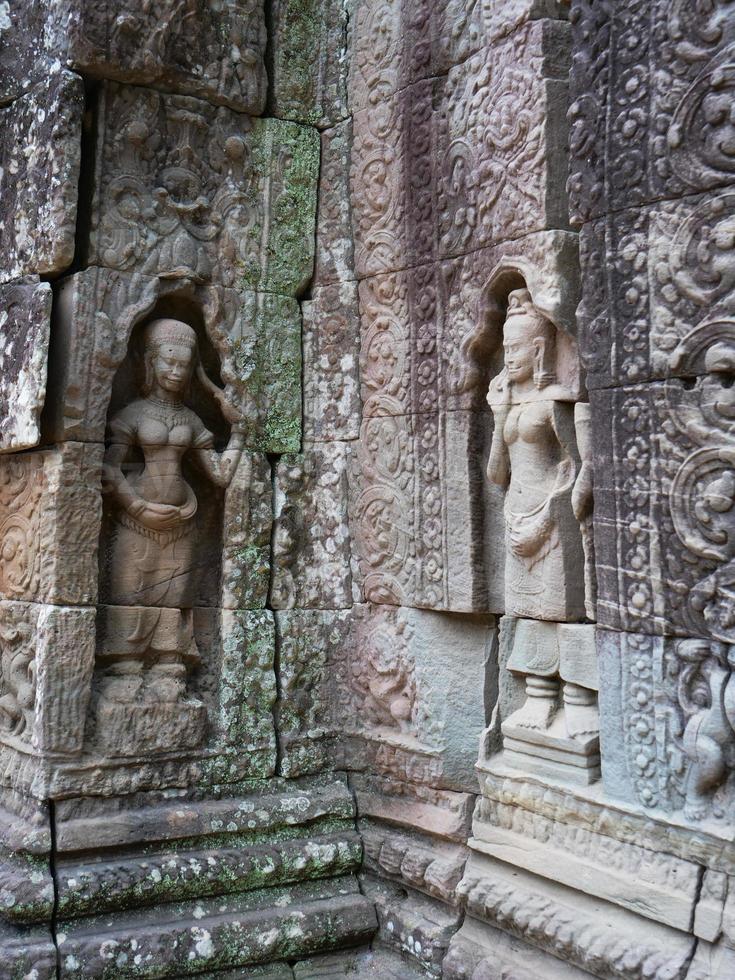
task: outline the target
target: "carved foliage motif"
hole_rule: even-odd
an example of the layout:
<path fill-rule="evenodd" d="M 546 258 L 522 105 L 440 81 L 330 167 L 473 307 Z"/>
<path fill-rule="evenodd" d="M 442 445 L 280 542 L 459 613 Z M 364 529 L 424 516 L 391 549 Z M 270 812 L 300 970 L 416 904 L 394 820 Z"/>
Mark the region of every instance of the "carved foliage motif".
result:
<path fill-rule="evenodd" d="M 315 184 L 318 159 L 318 134 L 280 120 L 253 120 L 220 107 L 213 113 L 206 103 L 180 96 L 168 96 L 109 83 L 102 89 L 99 134 L 98 184 L 93 209 L 90 260 L 110 268 L 220 284 L 229 287 L 243 283 L 252 289 L 265 288 L 289 294 L 298 290 L 310 276 L 313 251 L 313 224 L 316 206 Z"/>
<path fill-rule="evenodd" d="M 41 508 L 40 504 L 43 488 L 43 458 L 37 455 L 32 458 L 27 456 L 9 457 L 0 464 L 0 592 L 4 597 L 12 599 L 37 597 L 40 585 L 40 552 L 39 548 Z"/>
<path fill-rule="evenodd" d="M 374 105 L 355 112 L 351 180 L 356 249 L 356 270 L 359 277 L 400 269 L 436 258 L 459 254 L 547 227 L 565 227 L 567 223 L 564 184 L 566 172 L 562 77 L 566 70 L 567 35 L 560 26 L 547 21 L 529 25 L 487 53 L 473 56 L 440 79 L 419 81 L 390 95 L 373 91 Z"/>
<path fill-rule="evenodd" d="M 0 605 L 0 733 L 30 742 L 32 734 L 36 693 L 36 621 L 38 617 L 38 606 L 2 601 Z"/>
<path fill-rule="evenodd" d="M 703 3 L 631 0 L 615 4 L 575 2 L 572 21 L 584 51 L 575 61 L 573 76 L 571 187 L 577 221 L 643 202 L 730 183 L 734 176 L 733 149 L 735 132 L 730 112 L 735 75 L 733 56 L 735 32 L 728 0 Z M 607 161 L 607 178 L 599 172 L 603 155 Z M 606 129 L 596 122 L 605 119 Z"/>

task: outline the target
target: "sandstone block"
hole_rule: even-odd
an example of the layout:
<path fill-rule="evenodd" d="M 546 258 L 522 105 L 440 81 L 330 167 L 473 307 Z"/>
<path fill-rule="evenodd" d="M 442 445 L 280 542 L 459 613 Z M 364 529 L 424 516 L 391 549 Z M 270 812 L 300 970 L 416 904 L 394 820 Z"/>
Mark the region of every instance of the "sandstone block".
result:
<path fill-rule="evenodd" d="M 673 639 L 633 633 L 599 630 L 598 635 L 603 783 L 610 796 L 634 803 L 653 814 L 673 814 L 717 839 L 727 830 L 723 819 L 732 801 L 731 768 L 727 746 L 732 738 L 732 726 L 720 706 L 732 696 L 729 689 L 730 666 L 721 645 L 699 638 Z M 700 707 L 691 700 L 696 691 L 708 699 Z"/>
<path fill-rule="evenodd" d="M 357 6 L 355 19 L 352 62 L 349 90 L 353 111 L 376 104 L 390 94 L 419 80 L 444 73 L 480 49 L 495 46 L 505 37 L 532 20 L 548 18 L 566 18 L 566 0 L 485 0 L 481 4 L 474 0 L 369 0 Z"/>
<path fill-rule="evenodd" d="M 497 550 L 502 539 L 502 497 L 483 485 L 481 461 L 489 450 L 487 416 L 469 412 L 368 417 L 363 420 L 351 478 L 350 522 L 359 569 L 361 591 L 367 601 L 460 612 L 500 612 L 503 607 L 502 565 Z"/>
<path fill-rule="evenodd" d="M 37 280 L 28 279 L 0 285 L 0 379 L 0 452 L 32 448 L 40 442 L 40 416 L 45 400 L 51 313 L 51 288 Z"/>
<path fill-rule="evenodd" d="M 272 608 L 315 608 L 338 609 L 352 606 L 351 547 L 347 510 L 347 472 L 353 451 L 348 443 L 333 442 L 314 445 L 300 455 L 283 457 L 277 465 L 275 483 L 274 573 L 271 591 Z"/>
<path fill-rule="evenodd" d="M 277 614 L 281 644 L 282 697 L 279 703 L 279 727 L 284 774 L 290 776 L 319 771 L 329 765 L 385 774 L 389 778 L 411 780 L 425 787 L 439 786 L 458 791 L 474 789 L 474 762 L 477 740 L 484 725 L 483 693 L 475 681 L 493 647 L 492 620 L 479 617 L 461 623 L 448 616 L 423 611 L 357 606 L 350 613 L 294 610 Z M 466 669 L 457 672 L 457 664 L 466 661 Z"/>
<path fill-rule="evenodd" d="M 572 105 L 572 184 L 575 200 L 575 220 L 580 222 L 605 212 L 732 184 L 734 172 L 729 145 L 731 137 L 730 118 L 725 108 L 732 94 L 729 67 L 735 26 L 713 6 L 700 17 L 689 7 L 680 11 L 664 0 L 645 5 L 628 0 L 621 4 L 584 3 L 578 6 L 575 30 L 584 43 L 573 72 L 574 101 Z M 606 173 L 599 164 L 605 159 Z"/>
<path fill-rule="evenodd" d="M 637 383 L 670 377 L 692 377 L 706 373 L 706 346 L 717 342 L 732 343 L 735 295 L 730 266 L 729 232 L 735 212 L 735 192 L 729 189 L 714 189 L 708 193 L 652 204 L 588 223 L 582 233 L 582 260 L 584 272 L 584 297 L 579 312 L 580 345 L 590 388 Z"/>
<path fill-rule="evenodd" d="M 64 280 L 58 294 L 59 316 L 55 334 L 59 352 L 51 368 L 48 397 L 49 435 L 56 441 L 71 439 L 100 442 L 104 439 L 107 412 L 124 384 L 130 385 L 143 325 L 154 315 L 174 315 L 192 323 L 199 331 L 201 345 L 210 352 L 211 373 L 221 376 L 227 396 L 237 403 L 246 419 L 245 434 L 249 448 L 267 452 L 293 451 L 299 448 L 301 425 L 300 314 L 295 300 L 272 293 L 257 293 L 194 283 L 188 278 L 172 280 L 91 267 Z"/>
<path fill-rule="evenodd" d="M 88 261 L 115 270 L 196 281 L 296 295 L 312 275 L 319 148 L 317 132 L 282 120 L 255 120 L 222 107 L 215 109 L 202 101 L 106 82 L 100 94 L 97 134 L 97 166 Z"/>
<path fill-rule="evenodd" d="M 729 489 L 733 432 L 729 410 L 731 381 L 726 357 L 713 363 L 711 372 L 686 383 L 675 379 L 659 383 L 595 392 L 591 400 L 594 432 L 595 498 L 595 522 L 600 622 L 609 627 L 657 634 L 702 635 L 730 643 L 729 590 L 732 563 L 730 522 L 731 500 Z M 726 346 L 716 342 L 709 347 L 719 358 Z"/>
<path fill-rule="evenodd" d="M 4 681 L 0 715 L 2 741 L 7 745 L 29 751 L 35 755 L 74 757 L 81 753 L 94 664 L 95 636 L 94 609 L 1 600 L 0 605 L 0 639 L 2 643 L 0 662 Z"/>
<path fill-rule="evenodd" d="M 360 424 L 360 389 L 358 373 L 358 353 L 360 342 L 357 288 L 355 282 L 345 281 L 315 288 L 312 299 L 303 303 L 303 334 L 304 436 L 306 441 L 319 443 L 358 439 Z"/>
<path fill-rule="evenodd" d="M 579 279 L 576 236 L 565 232 L 540 232 L 496 247 L 478 250 L 467 256 L 396 273 L 381 273 L 359 283 L 361 339 L 360 372 L 364 416 L 425 413 L 443 409 L 485 410 L 489 380 L 502 369 L 503 300 L 514 284 L 524 279 L 539 309 L 557 326 L 557 367 L 560 380 L 572 389 L 580 388 L 579 367 L 574 341 L 576 333 L 575 309 L 579 299 Z"/>
<path fill-rule="evenodd" d="M 329 0 L 325 3 L 314 0 L 276 0 L 271 9 L 273 60 L 273 115 L 321 127 L 332 125 L 348 116 L 347 75 L 349 60 L 354 0 Z"/>
<path fill-rule="evenodd" d="M 95 77 L 110 78 L 200 97 L 252 115 L 259 115 L 264 109 L 267 84 L 264 56 L 267 37 L 263 5 L 257 0 L 230 0 L 217 4 L 202 2 L 171 7 L 167 5 L 150 6 L 142 10 L 132 2 L 126 6 L 107 0 L 90 5 L 80 0 L 64 0 L 48 4 L 45 44 L 50 57 L 58 57 L 72 68 Z"/>
<path fill-rule="evenodd" d="M 71 264 L 74 257 L 84 92 L 82 80 L 57 65 L 43 81 L 0 112 L 0 189 L 3 205 L 0 233 L 0 282 L 35 274 L 46 275 L 58 274 Z"/>
<path fill-rule="evenodd" d="M 670 927 L 643 920 L 634 913 L 591 898 L 574 890 L 516 870 L 511 865 L 472 853 L 459 888 L 466 899 L 469 921 L 478 920 L 524 941 L 580 970 L 610 973 L 621 972 L 643 976 L 643 969 L 660 971 L 661 976 L 681 970 L 693 952 L 693 938 Z M 528 920 L 528 908 L 539 909 L 539 916 Z"/>
<path fill-rule="evenodd" d="M 456 255 L 542 229 L 568 227 L 566 192 L 567 90 L 569 35 L 566 25 L 547 20 L 532 24 L 481 51 L 449 71 L 437 121 L 438 131 L 438 252 L 443 256 Z"/>
<path fill-rule="evenodd" d="M 88 604 L 96 601 L 98 576 L 97 559 L 102 507 L 100 491 L 102 452 L 101 446 L 67 443 L 59 448 L 0 456 L 0 598 L 64 604 Z"/>
<path fill-rule="evenodd" d="M 354 249 L 350 200 L 350 166 L 353 128 L 351 120 L 347 120 L 321 134 L 321 161 L 317 218 L 316 266 L 314 282 L 318 285 L 354 278 Z"/>

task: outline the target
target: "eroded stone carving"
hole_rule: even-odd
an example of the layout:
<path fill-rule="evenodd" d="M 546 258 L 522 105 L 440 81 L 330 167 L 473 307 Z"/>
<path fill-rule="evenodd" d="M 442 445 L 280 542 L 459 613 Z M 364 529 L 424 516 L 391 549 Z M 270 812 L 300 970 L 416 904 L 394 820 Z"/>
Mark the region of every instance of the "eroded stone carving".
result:
<path fill-rule="evenodd" d="M 192 629 L 195 594 L 197 496 L 181 470 L 184 456 L 189 454 L 211 482 L 226 488 L 234 476 L 243 446 L 241 413 L 208 378 L 198 359 L 196 332 L 187 324 L 171 319 L 157 319 L 145 328 L 142 344 L 144 374 L 139 398 L 110 418 L 103 487 L 112 509 L 102 641 L 97 657 L 104 670 L 98 684 L 96 711 L 98 741 L 110 750 L 123 754 L 138 750 L 170 748 L 173 743 L 187 749 L 201 741 L 206 714 L 203 704 L 186 698 L 186 673 L 201 661 Z M 214 438 L 197 414 L 184 404 L 186 390 L 195 376 L 215 400 L 233 429 L 226 449 L 221 455 L 214 450 Z M 122 469 L 134 449 L 143 453 L 143 468 Z"/>
<path fill-rule="evenodd" d="M 505 489 L 506 551 L 506 614 L 555 621 L 575 620 L 583 615 L 583 597 L 578 570 L 581 562 L 579 534 L 570 500 L 580 465 L 574 430 L 573 393 L 556 383 L 555 327 L 534 304 L 528 290 L 514 290 L 508 297 L 508 312 L 503 330 L 504 366 L 500 375 L 492 382 L 487 396 L 494 415 L 494 436 L 488 466 L 488 479 Z"/>

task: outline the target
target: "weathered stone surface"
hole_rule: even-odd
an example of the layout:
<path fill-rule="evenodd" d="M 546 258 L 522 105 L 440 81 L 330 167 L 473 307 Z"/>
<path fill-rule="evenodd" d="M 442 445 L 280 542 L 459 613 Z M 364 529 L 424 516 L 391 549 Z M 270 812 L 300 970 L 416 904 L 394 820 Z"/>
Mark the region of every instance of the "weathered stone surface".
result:
<path fill-rule="evenodd" d="M 56 603 L 85 604 L 95 601 L 97 594 L 97 558 L 102 508 L 100 493 L 102 450 L 101 446 L 67 442 L 60 448 L 0 456 L 0 598 Z"/>
<path fill-rule="evenodd" d="M 273 608 L 315 608 L 338 609 L 352 606 L 352 585 L 350 565 L 351 549 L 347 513 L 347 474 L 352 450 L 348 443 L 335 442 L 312 446 L 301 455 L 283 457 L 278 463 L 275 479 L 275 522 L 272 559 L 274 566 L 270 600 Z"/>
<path fill-rule="evenodd" d="M 694 938 L 662 925 L 655 925 L 630 912 L 585 896 L 574 890 L 516 870 L 511 865 L 473 853 L 459 888 L 466 899 L 469 919 L 480 919 L 557 957 L 577 968 L 609 976 L 622 975 L 641 979 L 647 975 L 662 978 L 681 974 L 693 953 Z"/>
<path fill-rule="evenodd" d="M 498 552 L 502 531 L 502 497 L 483 485 L 482 468 L 476 464 L 489 452 L 487 415 L 465 411 L 389 417 L 378 415 L 363 419 L 351 480 L 350 520 L 363 597 L 368 601 L 460 612 L 500 612 L 503 607 L 502 566 Z"/>
<path fill-rule="evenodd" d="M 25 977 L 32 976 L 38 980 L 57 980 L 57 962 L 56 949 L 49 926 L 26 928 L 9 926 L 2 923 L 0 927 L 0 948 L 3 958 L 1 975 L 8 980 L 13 980 L 17 977 Z"/>
<path fill-rule="evenodd" d="M 315 288 L 312 300 L 302 303 L 303 327 L 304 438 L 308 442 L 327 442 L 358 439 L 360 424 L 360 388 L 358 372 L 358 354 L 360 342 L 357 288 L 355 282 L 345 281 Z"/>
<path fill-rule="evenodd" d="M 263 6 L 258 0 L 227 0 L 223 3 L 214 4 L 200 0 L 186 6 L 173 6 L 161 3 L 123 10 L 109 0 L 89 6 L 81 0 L 64 0 L 50 4 L 46 40 L 49 51 L 83 74 L 154 86 L 163 90 L 199 96 L 215 104 L 223 104 L 252 115 L 259 115 L 264 107 L 267 83 L 264 56 L 267 37 Z"/>
<path fill-rule="evenodd" d="M 717 4 L 696 11 L 689 5 L 673 7 L 665 1 L 644 5 L 632 0 L 617 4 L 577 3 L 575 30 L 582 43 L 575 61 L 575 100 L 572 107 L 574 213 L 578 222 L 600 214 L 650 201 L 727 185 L 734 179 L 731 121 L 727 107 L 732 97 L 731 54 L 735 25 Z"/>
<path fill-rule="evenodd" d="M 361 330 L 361 381 L 364 415 L 398 415 L 460 409 L 481 410 L 485 405 L 490 378 L 502 367 L 501 354 L 504 307 L 508 292 L 524 281 L 538 307 L 556 326 L 556 372 L 560 381 L 575 392 L 580 385 L 575 343 L 576 330 L 575 309 L 579 299 L 579 279 L 576 236 L 566 232 L 543 232 L 436 265 L 426 265 L 403 272 L 377 275 L 359 283 Z"/>
<path fill-rule="evenodd" d="M 350 165 L 353 127 L 350 119 L 321 134 L 321 160 L 317 222 L 316 260 L 314 282 L 318 285 L 355 278 L 351 207 L 350 202 Z"/>
<path fill-rule="evenodd" d="M 28 279 L 0 285 L 0 428 L 0 452 L 32 448 L 40 442 L 40 415 L 45 400 L 51 312 L 51 289 L 47 284 Z"/>
<path fill-rule="evenodd" d="M 271 6 L 273 99 L 272 112 L 276 116 L 322 127 L 331 125 L 347 117 L 347 78 L 355 0 L 276 0 Z"/>
<path fill-rule="evenodd" d="M 81 753 L 94 664 L 95 630 L 94 609 L 1 600 L 0 605 L 0 668 L 2 675 L 0 703 L 0 739 L 8 746 L 41 755 L 75 757 Z"/>
<path fill-rule="evenodd" d="M 28 4 L 20 0 L 6 0 L 3 7 L 3 15 L 0 21 L 0 104 L 8 103 L 27 90 L 39 76 L 39 71 L 47 67 L 43 43 L 43 26 L 46 10 L 44 2 Z"/>
<path fill-rule="evenodd" d="M 496 46 L 500 40 L 530 20 L 565 17 L 567 3 L 562 0 L 421 0 L 367 0 L 356 7 L 351 74 L 349 81 L 349 97 L 353 111 L 376 104 L 388 95 L 424 78 L 443 73 L 483 47 Z"/>
<path fill-rule="evenodd" d="M 457 886 L 462 876 L 468 852 L 466 848 L 415 832 L 397 831 L 389 825 L 371 820 L 363 820 L 358 824 L 364 847 L 364 868 L 372 873 L 419 891 L 453 906 L 458 905 Z"/>
<path fill-rule="evenodd" d="M 247 447 L 264 452 L 296 451 L 300 448 L 301 416 L 300 319 L 297 301 L 271 293 L 258 293 L 199 284 L 186 277 L 179 279 L 156 278 L 92 267 L 62 281 L 58 296 L 59 317 L 54 331 L 59 354 L 51 365 L 47 397 L 49 437 L 57 441 L 72 439 L 100 442 L 104 438 L 107 410 L 123 380 L 129 381 L 143 326 L 153 316 L 171 314 L 199 328 L 200 344 L 208 355 L 212 346 L 216 353 L 208 365 L 211 374 L 220 374 L 227 398 L 237 404 L 243 415 Z"/>
<path fill-rule="evenodd" d="M 190 976 L 204 969 L 223 968 L 303 957 L 315 952 L 368 941 L 375 927 L 375 915 L 369 902 L 359 892 L 356 882 L 344 878 L 321 884 L 294 886 L 280 890 L 277 903 L 272 893 L 251 898 L 239 895 L 159 907 L 154 912 L 101 917 L 65 924 L 59 947 L 65 977 L 113 977 L 122 964 L 134 963 L 136 954 L 146 964 L 153 963 L 160 977 Z"/>
<path fill-rule="evenodd" d="M 538 230 L 566 227 L 565 85 L 567 34 L 564 26 L 547 21 L 526 27 L 521 34 L 451 70 L 446 79 L 420 81 L 380 101 L 380 112 L 368 107 L 355 112 L 351 167 L 351 191 L 357 276 L 361 278 L 507 241 Z M 506 133 L 512 115 L 514 129 Z"/>
<path fill-rule="evenodd" d="M 522 969 L 523 980 L 585 980 L 593 975 L 525 943 L 513 936 L 468 917 L 457 934 L 452 939 L 446 956 L 442 964 L 442 976 L 448 980 L 465 980 L 469 977 L 478 976 L 492 980 L 501 980 L 505 976 Z"/>
<path fill-rule="evenodd" d="M 704 373 L 703 346 L 713 338 L 732 342 L 735 299 L 732 263 L 731 231 L 735 213 L 735 191 L 715 189 L 709 193 L 627 210 L 587 224 L 582 234 L 584 296 L 579 319 L 581 349 L 591 388 L 641 382 L 673 376 L 689 376 Z"/>
<path fill-rule="evenodd" d="M 416 960 L 430 977 L 440 977 L 442 961 L 451 938 L 461 923 L 461 913 L 424 896 L 398 888 L 369 875 L 363 875 L 362 886 L 366 894 L 375 904 L 379 925 L 379 938 L 387 946 Z"/>
<path fill-rule="evenodd" d="M 625 843 L 603 832 L 604 828 L 598 821 L 583 828 L 565 823 L 560 814 L 532 812 L 508 799 L 483 797 L 476 808 L 471 847 L 475 851 L 608 902 L 665 925 L 687 932 L 699 900 L 700 868 L 696 863 L 635 843 Z M 630 879 L 636 879 L 636 888 L 631 892 Z"/>
<path fill-rule="evenodd" d="M 592 396 L 595 471 L 598 475 L 595 493 L 595 525 L 600 623 L 614 628 L 660 634 L 701 635 L 731 643 L 729 611 L 732 549 L 730 480 L 733 437 L 729 406 L 732 398 L 727 342 L 719 344 L 715 335 L 709 338 L 707 358 L 714 354 L 709 371 L 690 383 L 679 380 L 596 392 Z M 696 354 L 704 359 L 704 349 Z"/>
<path fill-rule="evenodd" d="M 601 686 L 601 728 L 604 786 L 610 795 L 665 814 L 675 813 L 715 837 L 727 832 L 723 820 L 732 802 L 730 746 L 733 730 L 729 718 L 731 666 L 717 643 L 694 639 L 677 640 L 600 630 L 598 634 Z"/>
<path fill-rule="evenodd" d="M 477 671 L 490 655 L 493 642 L 493 619 L 479 617 L 458 622 L 448 616 L 416 610 L 356 606 L 352 613 L 292 611 L 278 614 L 281 648 L 282 693 L 278 708 L 283 773 L 290 776 L 319 771 L 331 764 L 455 790 L 474 790 L 473 767 L 477 741 L 486 717 L 482 690 L 476 684 Z"/>
<path fill-rule="evenodd" d="M 324 980 L 345 977 L 356 980 L 418 980 L 426 975 L 424 970 L 417 964 L 413 964 L 400 954 L 376 947 L 370 950 L 347 951 L 342 953 L 318 957 L 295 964 L 294 973 L 295 980 Z"/>
<path fill-rule="evenodd" d="M 105 82 L 99 100 L 95 194 L 92 209 L 88 262 L 121 271 L 133 272 L 295 295 L 304 287 L 312 274 L 319 148 L 319 135 L 311 129 L 278 120 L 254 120 L 222 107 L 215 110 L 202 101 Z"/>
<path fill-rule="evenodd" d="M 543 21 L 529 26 L 471 57 L 448 74 L 439 117 L 438 232 L 438 249 L 442 256 L 462 253 L 541 229 L 568 227 L 565 185 L 567 174 L 567 126 L 566 121 L 569 36 L 566 24 Z"/>
<path fill-rule="evenodd" d="M 0 229 L 0 282 L 35 274 L 49 275 L 61 273 L 74 259 L 78 188 L 81 152 L 81 127 L 84 108 L 84 91 L 81 79 L 57 66 L 45 80 L 0 112 L 0 194 L 2 198 L 2 225 Z"/>
<path fill-rule="evenodd" d="M 350 784 L 355 794 L 358 814 L 361 818 L 369 817 L 405 830 L 411 830 L 419 826 L 422 832 L 462 844 L 466 842 L 470 832 L 474 795 L 435 789 L 425 784 L 421 786 L 421 775 L 418 769 L 418 782 L 409 783 L 393 776 L 388 777 L 357 774 L 350 777 Z M 417 774 L 409 770 L 404 775 L 410 778 Z"/>

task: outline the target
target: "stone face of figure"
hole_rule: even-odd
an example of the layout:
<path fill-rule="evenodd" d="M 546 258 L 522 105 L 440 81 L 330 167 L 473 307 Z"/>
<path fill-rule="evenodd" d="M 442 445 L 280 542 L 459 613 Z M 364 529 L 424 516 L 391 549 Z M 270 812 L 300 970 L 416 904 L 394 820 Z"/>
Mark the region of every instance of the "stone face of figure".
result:
<path fill-rule="evenodd" d="M 187 670 L 199 660 L 193 629 L 193 611 L 197 537 L 196 530 L 197 496 L 182 472 L 186 456 L 214 483 L 225 488 L 231 480 L 240 457 L 243 442 L 238 413 L 204 375 L 199 364 L 195 331 L 188 324 L 172 319 L 157 319 L 146 328 L 143 338 L 143 376 L 139 397 L 110 419 L 104 470 L 104 487 L 112 508 L 112 537 L 108 560 L 106 598 L 108 605 L 100 659 L 107 667 L 101 688 L 102 702 L 139 706 L 146 703 L 176 703 L 184 700 Z M 195 373 L 214 395 L 227 419 L 234 424 L 228 447 L 221 455 L 215 451 L 213 437 L 197 414 L 183 403 Z M 130 456 L 142 455 L 142 465 L 130 467 Z"/>

